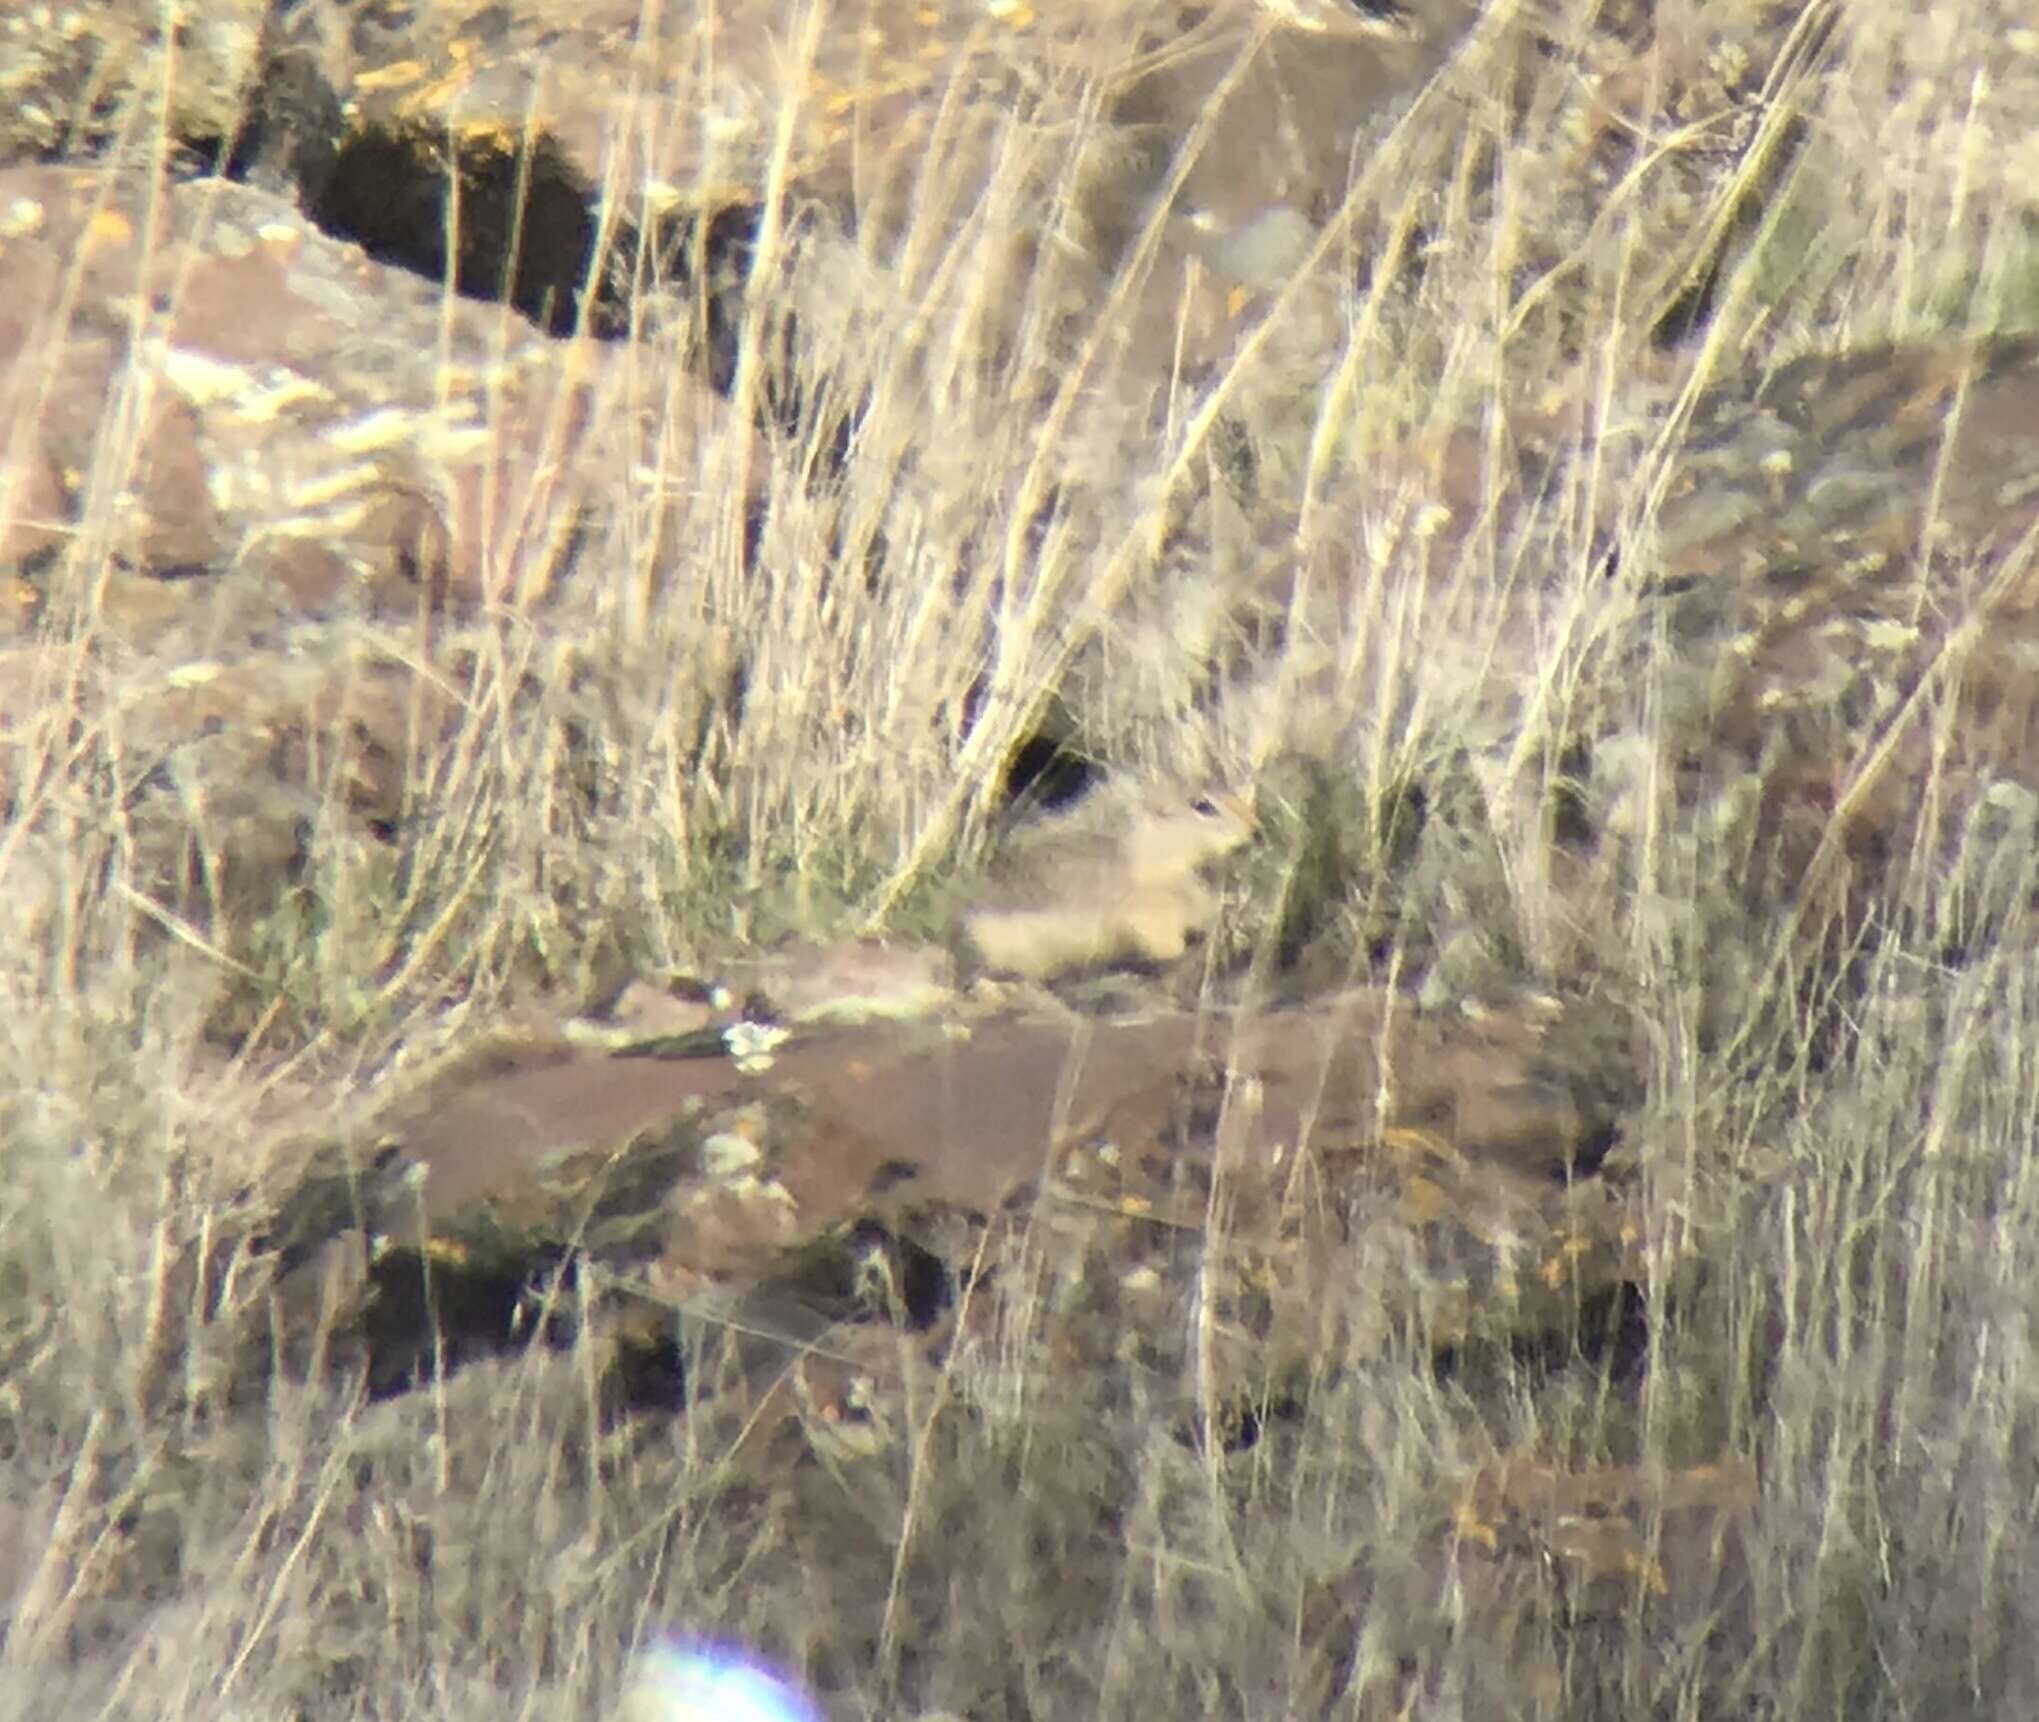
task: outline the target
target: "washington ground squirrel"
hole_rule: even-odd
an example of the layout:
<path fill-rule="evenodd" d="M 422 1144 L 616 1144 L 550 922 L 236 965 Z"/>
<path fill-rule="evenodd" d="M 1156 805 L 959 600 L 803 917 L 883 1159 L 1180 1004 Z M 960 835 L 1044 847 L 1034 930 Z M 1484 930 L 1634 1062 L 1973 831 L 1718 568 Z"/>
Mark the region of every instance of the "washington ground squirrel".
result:
<path fill-rule="evenodd" d="M 1116 962 L 1163 963 L 1177 959 L 1215 913 L 1217 899 L 1199 874 L 1206 865 L 1242 847 L 1255 829 L 1252 803 L 1237 795 L 1149 785 L 1126 790 L 1107 785 L 1071 811 L 1022 830 L 1004 852 L 984 893 L 963 920 L 970 939 L 987 968 L 1035 980 Z"/>

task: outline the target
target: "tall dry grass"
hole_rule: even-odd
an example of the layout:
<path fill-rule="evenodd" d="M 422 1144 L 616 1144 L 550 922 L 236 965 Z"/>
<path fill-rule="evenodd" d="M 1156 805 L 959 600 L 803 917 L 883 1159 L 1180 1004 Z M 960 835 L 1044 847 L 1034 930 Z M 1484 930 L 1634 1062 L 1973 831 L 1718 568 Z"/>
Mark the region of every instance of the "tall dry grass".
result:
<path fill-rule="evenodd" d="M 0 1710 L 31 1717 L 594 1716 L 613 1700 L 629 1645 L 670 1622 L 750 1640 L 804 1672 L 841 1715 L 2008 1716 L 2036 1705 L 2035 1061 L 2030 823 L 1977 814 L 1960 846 L 1853 880 L 1866 916 L 1810 931 L 1748 872 L 1745 832 L 1662 775 L 1685 659 L 1646 607 L 1654 528 L 1697 389 L 1818 347 L 2032 324 L 2039 53 L 2008 8 L 1832 8 L 1753 109 L 1736 61 L 1791 34 L 1746 0 L 1656 7 L 1667 50 L 1612 122 L 1584 109 L 1573 62 L 1518 52 L 1522 21 L 1498 11 L 1381 132 L 1313 254 L 1234 352 L 1199 370 L 1149 284 L 1171 239 L 1160 214 L 1093 245 L 1085 205 L 1138 155 L 1109 122 L 1102 38 L 1016 110 L 959 112 L 885 245 L 858 244 L 769 186 L 725 437 L 683 436 L 703 330 L 674 283 L 611 407 L 641 431 L 641 456 L 555 605 L 472 624 L 466 725 L 416 775 L 394 854 L 324 825 L 307 891 L 238 939 L 168 936 L 118 888 L 128 858 L 106 785 L 76 779 L 0 840 L 0 1118 L 0 1449 L 19 1586 L 0 1664 Z M 170 1248 L 221 1220 L 197 1170 L 301 1084 L 314 1105 L 543 975 L 573 986 L 605 964 L 677 965 L 780 930 L 919 925 L 977 841 L 1011 751 L 1046 722 L 1099 759 L 1273 782 L 1269 849 L 1222 939 L 1245 962 L 1294 916 L 1339 973 L 1426 985 L 1438 1002 L 1522 982 L 1612 994 L 1650 1023 L 1654 1063 L 1632 1146 L 1665 1211 L 1691 1227 L 1706 1267 L 1653 1299 L 1644 1373 L 1504 1360 L 1441 1377 L 1417 1337 L 1377 1357 L 1326 1358 L 1307 1402 L 1247 1451 L 1213 1455 L 1120 1385 L 1048 1376 L 1013 1308 L 1008 1351 L 942 1376 L 897 1443 L 873 1455 L 756 1456 L 710 1420 L 602 1431 L 581 1353 L 490 1368 L 372 1409 L 325 1382 L 230 1411 L 220 1391 L 228 1356 Z M 1520 1447 L 1567 1462 L 1758 1461 L 1743 1600 L 1705 1632 L 1650 1613 L 1574 1625 L 1525 1611 L 1494 1634 L 1456 1612 L 1440 1506 L 1462 1469 Z M 1646 340 L 1712 236 L 1734 233 L 1706 326 L 1675 355 Z M 1564 431 L 1547 471 L 1525 481 L 1506 425 L 1558 399 Z M 237 1060 L 210 1035 L 228 1001 L 254 995 L 267 1047 L 292 1057 Z M 1448 530 L 1430 513 L 1448 443 L 1473 476 Z M 1574 803 L 1611 833 L 1574 866 L 1555 828 Z M 1583 6 L 1538 20 L 1559 43 L 1595 39 Z M 1345 1663 L 1323 1651 L 1323 1609 L 1354 1626 Z"/>

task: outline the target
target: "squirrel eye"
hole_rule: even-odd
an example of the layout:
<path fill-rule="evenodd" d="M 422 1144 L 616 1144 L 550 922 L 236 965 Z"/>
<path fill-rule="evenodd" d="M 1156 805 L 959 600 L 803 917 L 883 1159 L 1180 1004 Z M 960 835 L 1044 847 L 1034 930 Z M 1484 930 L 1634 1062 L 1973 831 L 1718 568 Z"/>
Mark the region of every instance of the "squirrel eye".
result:
<path fill-rule="evenodd" d="M 1191 804 L 1192 811 L 1202 817 L 1214 817 L 1220 811 L 1216 803 L 1210 796 L 1199 796 Z"/>

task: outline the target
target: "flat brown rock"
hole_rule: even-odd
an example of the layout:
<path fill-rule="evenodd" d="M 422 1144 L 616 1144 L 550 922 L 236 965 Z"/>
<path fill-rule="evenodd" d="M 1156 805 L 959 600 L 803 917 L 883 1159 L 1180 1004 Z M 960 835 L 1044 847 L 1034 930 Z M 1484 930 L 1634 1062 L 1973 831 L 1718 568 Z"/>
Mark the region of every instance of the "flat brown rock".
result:
<path fill-rule="evenodd" d="M 802 1306 L 826 1322 L 856 1316 L 871 1271 L 923 1322 L 958 1284 L 1011 1271 L 1049 1239 L 1059 1286 L 1033 1312 L 1071 1353 L 1106 1362 L 1114 1329 L 1180 1334 L 1173 1312 L 1215 1268 L 1238 1317 L 1221 1363 L 1232 1392 L 1264 1391 L 1328 1335 L 1370 1352 L 1390 1329 L 1380 1307 L 1400 1302 L 1434 1345 L 1561 1324 L 1582 1298 L 1634 1278 L 1652 1241 L 1629 1196 L 1598 1177 L 1636 1077 L 1621 1043 L 1534 1012 L 1477 1023 L 1422 1019 L 1361 994 L 1247 1018 L 1176 1013 L 1120 1022 L 1040 1015 L 818 1028 L 747 1056 L 624 1057 L 551 1044 L 474 1058 L 378 1112 L 362 1141 L 380 1147 L 371 1167 L 323 1155 L 270 1234 L 287 1267 L 348 1225 L 446 1264 L 589 1259 L 655 1299 L 720 1310 L 750 1327 L 787 1326 Z"/>
<path fill-rule="evenodd" d="M 1145 1020 L 1105 1021 L 1038 1015 L 803 1030 L 752 1071 L 725 1057 L 633 1058 L 557 1048 L 507 1054 L 498 1067 L 457 1074 L 399 1106 L 378 1128 L 425 1168 L 432 1207 L 443 1213 L 545 1165 L 645 1129 L 698 1103 L 796 1102 L 817 1140 L 792 1147 L 785 1170 L 803 1201 L 831 1220 L 861 1199 L 883 1167 L 909 1166 L 918 1191 L 987 1210 L 1046 1167 L 1052 1146 L 1115 1130 L 1133 1136 L 1165 1129 L 1178 1102 L 1177 1084 L 1212 1068 L 1251 1088 L 1251 1124 L 1239 1152 L 1276 1161 L 1317 1144 L 1372 1140 L 1386 1127 L 1429 1132 L 1438 1142 L 1549 1177 L 1605 1156 L 1622 1081 L 1601 1065 L 1568 1066 L 1552 1029 L 1530 1018 L 1451 1023 L 1385 1013 L 1380 997 L 1363 994 L 1248 1019 L 1169 1013 Z"/>

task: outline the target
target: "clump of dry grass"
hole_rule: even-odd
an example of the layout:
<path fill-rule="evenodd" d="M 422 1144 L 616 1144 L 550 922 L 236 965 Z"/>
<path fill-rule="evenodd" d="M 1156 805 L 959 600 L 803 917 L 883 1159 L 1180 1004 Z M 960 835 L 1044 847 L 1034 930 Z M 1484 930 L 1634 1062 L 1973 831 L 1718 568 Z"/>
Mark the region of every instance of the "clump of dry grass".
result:
<path fill-rule="evenodd" d="M 0 838 L 0 1019 L 9 1076 L 0 1213 L 0 1444 L 19 1572 L 0 1683 L 39 1713 L 174 1716 L 599 1713 L 640 1635 L 672 1620 L 754 1641 L 805 1674 L 843 1715 L 1228 1714 L 1521 1714 L 1536 1708 L 1451 1610 L 1439 1490 L 1463 1467 L 1514 1447 L 1649 1466 L 1753 1455 L 1765 1482 L 1745 1548 L 1746 1592 L 1706 1649 L 1655 1624 L 1516 1616 L 1509 1651 L 1558 1673 L 1543 1714 L 2011 1715 L 2034 1706 L 2034 1104 L 2030 833 L 1978 818 L 1955 865 L 1865 865 L 1826 932 L 1749 868 L 1745 827 L 1700 816 L 1663 772 L 1679 647 L 1639 610 L 1660 486 L 1677 469 L 1692 380 L 1767 367 L 1812 345 L 2033 322 L 2030 167 L 2013 141 L 2039 130 L 2039 67 L 2008 14 L 1867 7 L 1806 33 L 1759 109 L 1755 66 L 1790 33 L 1743 0 L 1658 6 L 1665 51 L 1594 108 L 1565 64 L 1512 59 L 1500 16 L 1365 160 L 1310 266 L 1212 375 L 1143 369 L 1159 214 L 1112 250 L 1062 243 L 1125 148 L 1080 67 L 924 175 L 897 252 L 875 257 L 774 191 L 743 352 L 784 355 L 804 411 L 773 423 L 763 368 L 735 377 L 736 431 L 674 467 L 658 413 L 688 369 L 685 328 L 645 346 L 645 468 L 553 612 L 472 626 L 466 724 L 418 774 L 398 848 L 318 845 L 303 889 L 249 941 L 138 917 L 105 799 L 44 809 Z M 291 1080 L 344 1081 L 542 972 L 573 985 L 604 964 L 679 964 L 723 942 L 897 916 L 971 854 L 1005 761 L 1053 705 L 1096 756 L 1187 775 L 1218 765 L 1293 786 L 1231 948 L 1464 993 L 1520 981 L 1613 992 L 1643 1011 L 1657 1052 L 1637 1149 L 1669 1212 L 1705 1227 L 1701 1280 L 1655 1300 L 1642 1380 L 1512 1362 L 1441 1380 L 1423 1354 L 1329 1360 L 1297 1416 L 1240 1453 L 1209 1452 L 1130 1390 L 1045 1375 L 1026 1353 L 961 1365 L 898 1446 L 828 1463 L 728 1444 L 709 1425 L 603 1430 L 579 1354 L 530 1357 L 373 1409 L 281 1382 L 255 1411 L 220 1398 L 210 1333 L 260 1286 L 186 1284 L 170 1264 L 217 1219 L 219 1149 Z M 1646 340 L 1673 295 L 1710 268 L 1712 322 L 1674 359 Z M 1508 420 L 1561 394 L 1570 430 L 1526 473 Z M 1316 1633 L 1327 1594 L 1357 1626 L 1342 1662 Z"/>

